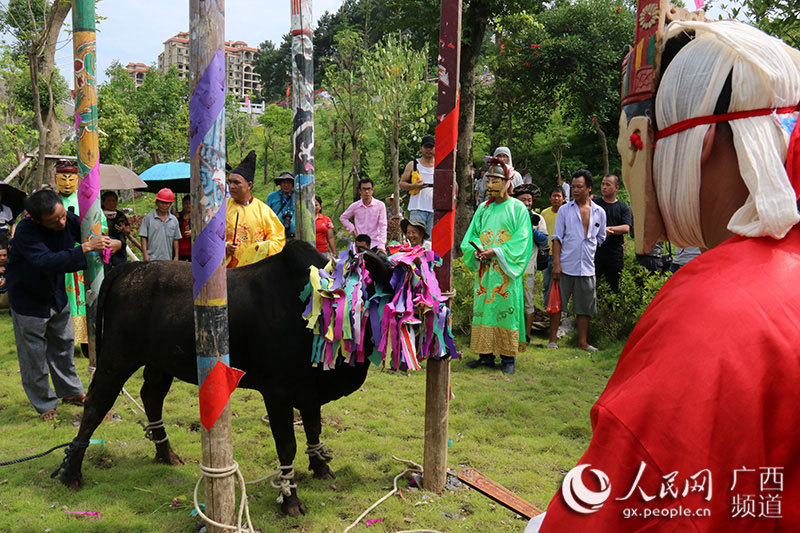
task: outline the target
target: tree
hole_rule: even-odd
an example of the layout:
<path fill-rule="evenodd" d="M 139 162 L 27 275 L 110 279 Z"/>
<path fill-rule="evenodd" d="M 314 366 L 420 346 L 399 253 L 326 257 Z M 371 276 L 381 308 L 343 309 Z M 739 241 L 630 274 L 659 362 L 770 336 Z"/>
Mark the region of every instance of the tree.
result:
<path fill-rule="evenodd" d="M 519 82 L 532 88 L 539 94 L 557 94 L 562 97 L 565 108 L 575 113 L 576 126 L 582 130 L 594 130 L 602 150 L 604 174 L 609 172 L 609 153 L 606 132 L 615 133 L 619 117 L 620 71 L 625 46 L 633 41 L 635 17 L 622 3 L 610 3 L 604 0 L 576 0 L 572 2 L 558 3 L 552 8 L 537 15 L 536 22 L 523 31 L 503 34 L 500 45 L 508 67 L 524 73 Z"/>
<path fill-rule="evenodd" d="M 55 71 L 54 57 L 59 32 L 71 8 L 71 2 L 67 0 L 55 0 L 51 3 L 45 0 L 9 0 L 5 8 L 0 8 L 0 22 L 5 30 L 16 39 L 15 50 L 28 57 L 34 118 L 39 137 L 39 148 L 38 161 L 31 188 L 39 188 L 52 173 L 54 164 L 45 157 L 48 153 L 57 153 L 61 142 L 61 136 L 57 113 L 57 98 L 52 91 Z M 47 106 L 41 106 L 40 80 L 45 80 L 47 89 Z"/>
<path fill-rule="evenodd" d="M 107 81 L 98 88 L 98 128 L 106 134 L 99 137 L 100 160 L 106 163 L 126 165 L 130 168 L 134 168 L 134 155 L 137 149 L 138 118 L 130 105 L 136 90 L 135 84 L 128 73 L 118 62 L 114 62 L 106 71 Z"/>
<path fill-rule="evenodd" d="M 23 161 L 24 154 L 33 148 L 37 143 L 37 132 L 33 126 L 33 115 L 32 108 L 22 102 L 19 96 L 20 88 L 28 89 L 30 95 L 29 70 L 24 60 L 13 54 L 8 46 L 1 46 L 0 51 L 0 117 L 2 117 L 2 126 L 0 126 L 0 176 L 6 176 Z"/>
<path fill-rule="evenodd" d="M 345 129 L 350 142 L 351 156 L 351 166 L 348 179 L 352 179 L 354 199 L 358 194 L 358 172 L 360 160 L 358 145 L 362 137 L 366 123 L 368 101 L 366 89 L 361 71 L 363 60 L 363 40 L 361 35 L 351 30 L 343 30 L 335 36 L 336 54 L 325 76 L 324 85 L 330 96 L 338 120 L 333 126 L 341 126 Z M 346 184 L 342 175 L 343 188 L 340 200 L 344 197 Z M 344 169 L 344 159 L 341 165 Z"/>
<path fill-rule="evenodd" d="M 552 113 L 546 127 L 544 132 L 538 136 L 537 141 L 547 148 L 555 160 L 558 181 L 562 179 L 561 169 L 561 165 L 565 150 L 571 146 L 569 139 L 571 128 L 569 124 L 564 122 L 561 108 L 557 107 Z"/>
<path fill-rule="evenodd" d="M 225 108 L 226 114 L 225 121 L 226 139 L 226 143 L 229 148 L 237 149 L 239 153 L 239 162 L 244 158 L 244 154 L 247 143 L 253 132 L 253 123 L 252 116 L 239 110 L 239 105 L 234 95 L 228 94 L 226 98 Z"/>
<path fill-rule="evenodd" d="M 720 14 L 719 18 L 739 18 L 743 15 L 747 20 L 765 32 L 782 39 L 792 47 L 800 48 L 800 18 L 798 14 L 800 10 L 800 0 L 734 0 L 732 4 L 721 3 L 721 8 L 726 15 Z"/>
<path fill-rule="evenodd" d="M 291 155 L 292 151 L 291 139 L 292 129 L 292 111 L 275 105 L 268 105 L 263 113 L 259 118 L 259 122 L 263 126 L 264 154 L 265 165 L 264 170 L 264 184 L 268 183 L 268 177 L 270 165 L 270 152 L 272 152 L 272 178 L 277 177 L 277 169 L 281 166 L 291 169 L 292 163 Z M 283 157 L 278 156 L 283 153 Z"/>
<path fill-rule="evenodd" d="M 169 161 L 188 159 L 189 150 L 188 134 L 189 122 L 189 94 L 188 81 L 178 76 L 177 68 L 173 64 L 163 76 L 154 69 L 149 70 L 145 75 L 143 83 L 134 93 L 132 103 L 138 119 L 139 131 L 137 137 L 137 149 L 148 156 L 150 165 Z"/>
<path fill-rule="evenodd" d="M 421 139 L 424 129 L 416 129 L 417 124 L 426 127 L 425 115 L 432 106 L 434 86 L 425 82 L 423 77 L 427 58 L 425 53 L 416 51 L 406 42 L 401 41 L 399 36 L 389 36 L 384 43 L 377 45 L 366 55 L 363 68 L 364 82 L 371 97 L 368 101 L 377 126 L 388 141 L 390 148 L 392 182 L 394 186 L 395 209 L 397 213 L 400 195 L 399 184 L 399 153 L 401 128 L 410 126 L 413 137 Z"/>
<path fill-rule="evenodd" d="M 287 88 L 291 83 L 291 35 L 287 33 L 283 36 L 280 47 L 276 47 L 272 41 L 268 40 L 261 43 L 255 57 L 253 69 L 260 77 L 262 88 L 260 97 L 267 103 L 284 97 Z"/>

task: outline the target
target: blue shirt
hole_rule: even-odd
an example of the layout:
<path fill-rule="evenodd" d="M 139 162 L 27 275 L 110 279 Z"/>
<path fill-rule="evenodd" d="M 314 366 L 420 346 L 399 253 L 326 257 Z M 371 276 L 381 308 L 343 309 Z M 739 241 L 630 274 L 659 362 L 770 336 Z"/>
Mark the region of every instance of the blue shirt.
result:
<path fill-rule="evenodd" d="M 285 223 L 284 213 L 291 213 L 291 221 L 288 227 L 284 224 L 285 229 L 287 234 L 295 235 L 294 194 L 293 192 L 287 197 L 279 190 L 271 192 L 267 197 L 266 203 L 273 211 L 277 216 L 281 223 Z"/>
<path fill-rule="evenodd" d="M 557 214 L 552 240 L 558 240 L 561 244 L 560 264 L 562 273 L 573 276 L 593 276 L 595 272 L 594 260 L 597 247 L 606 239 L 606 213 L 600 206 L 590 201 L 590 213 L 588 231 L 585 236 L 578 204 L 573 200 L 560 208 Z"/>
<path fill-rule="evenodd" d="M 27 216 L 19 224 L 12 240 L 6 272 L 10 305 L 14 312 L 21 315 L 45 318 L 50 316 L 51 310 L 60 311 L 67 305 L 67 299 L 65 285 L 65 273 L 78 271 L 86 268 L 87 264 L 81 246 L 75 246 L 75 242 L 82 242 L 79 217 L 68 211 L 66 227 L 59 231 L 51 231 Z"/>

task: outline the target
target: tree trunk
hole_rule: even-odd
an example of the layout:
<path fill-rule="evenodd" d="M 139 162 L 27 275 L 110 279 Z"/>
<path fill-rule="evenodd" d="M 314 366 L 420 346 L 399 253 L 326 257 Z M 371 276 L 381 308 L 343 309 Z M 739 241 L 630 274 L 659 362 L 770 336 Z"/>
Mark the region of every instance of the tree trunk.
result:
<path fill-rule="evenodd" d="M 507 135 L 506 146 L 510 149 L 512 144 L 513 122 L 512 106 L 510 102 L 507 102 L 506 109 L 507 107 Z"/>
<path fill-rule="evenodd" d="M 357 201 L 360 196 L 359 189 L 359 160 L 358 141 L 357 136 L 351 133 L 351 142 L 352 148 L 351 152 L 352 162 L 352 168 L 351 172 L 353 180 L 353 201 Z M 351 129 L 349 130 L 352 132 L 355 130 Z"/>
<path fill-rule="evenodd" d="M 46 155 L 47 130 L 42 115 L 39 86 L 39 62 L 35 50 L 31 49 L 28 55 L 29 59 L 30 76 L 32 85 L 32 94 L 35 126 L 39 133 L 38 146 L 38 154 L 36 169 L 32 176 L 32 179 L 29 185 L 31 191 L 38 190 L 44 182 L 46 173 L 45 170 Z"/>
<path fill-rule="evenodd" d="M 398 116 L 393 128 L 391 142 L 392 174 L 394 200 L 393 202 L 394 212 L 399 214 L 399 200 L 400 196 L 399 179 L 399 132 L 400 128 L 399 123 L 399 118 Z"/>
<path fill-rule="evenodd" d="M 475 71 L 479 57 L 481 45 L 485 36 L 486 27 L 491 11 L 487 0 L 475 0 L 470 3 L 462 20 L 463 35 L 461 49 L 459 133 L 457 146 L 456 163 L 456 173 L 459 186 L 457 200 L 455 226 L 454 253 L 460 256 L 460 244 L 472 218 L 473 212 L 471 199 L 473 187 L 472 160 L 473 156 L 472 152 L 475 112 Z"/>
<path fill-rule="evenodd" d="M 35 121 L 39 136 L 39 155 L 36 172 L 31 185 L 31 189 L 38 189 L 53 176 L 54 161 L 47 161 L 46 154 L 57 153 L 61 143 L 61 139 L 55 107 L 52 96 L 52 80 L 55 63 L 54 58 L 58 35 L 66 17 L 71 9 L 71 2 L 63 0 L 54 0 L 45 20 L 45 26 L 32 43 L 28 54 L 31 78 Z M 43 114 L 40 102 L 39 82 L 41 78 L 48 79 L 48 90 L 50 94 L 49 107 Z"/>
<path fill-rule="evenodd" d="M 594 121 L 595 128 L 601 144 L 603 156 L 603 176 L 607 175 L 609 172 L 609 157 L 607 141 L 606 135 L 600 126 L 599 121 L 595 120 Z"/>
<path fill-rule="evenodd" d="M 264 137 L 264 185 L 268 184 L 267 183 L 267 177 L 269 174 L 269 141 L 267 135 L 267 128 L 265 125 L 263 130 L 261 130 Z"/>

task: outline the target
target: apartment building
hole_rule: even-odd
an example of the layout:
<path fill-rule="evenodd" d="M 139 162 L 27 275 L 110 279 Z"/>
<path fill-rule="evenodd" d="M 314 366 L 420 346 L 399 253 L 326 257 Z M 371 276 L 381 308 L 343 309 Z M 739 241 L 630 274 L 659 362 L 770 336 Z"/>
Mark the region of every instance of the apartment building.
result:
<path fill-rule="evenodd" d="M 129 74 L 135 83 L 136 87 L 139 87 L 143 83 L 145 74 L 151 68 L 143 63 L 138 63 L 130 62 L 124 67 Z"/>
<path fill-rule="evenodd" d="M 243 97 L 249 94 L 259 94 L 261 89 L 260 79 L 253 69 L 257 49 L 250 47 L 243 41 L 225 41 L 225 47 L 227 82 L 228 92 L 238 97 Z M 181 32 L 164 42 L 164 51 L 158 55 L 158 68 L 161 73 L 165 73 L 171 65 L 176 65 L 180 77 L 188 77 L 189 69 L 189 33 Z"/>

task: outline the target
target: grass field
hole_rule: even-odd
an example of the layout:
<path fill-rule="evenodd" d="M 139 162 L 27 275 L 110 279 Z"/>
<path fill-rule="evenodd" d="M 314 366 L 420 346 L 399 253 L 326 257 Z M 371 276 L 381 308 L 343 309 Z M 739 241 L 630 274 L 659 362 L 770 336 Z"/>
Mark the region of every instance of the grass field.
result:
<path fill-rule="evenodd" d="M 507 377 L 496 370 L 466 368 L 463 361 L 452 362 L 452 387 L 455 397 L 450 407 L 448 464 L 452 468 L 473 467 L 542 509 L 546 507 L 564 475 L 584 452 L 590 437 L 589 412 L 612 372 L 622 345 L 611 346 L 592 357 L 577 349 L 544 350 L 545 339 L 537 339 L 518 359 L 516 375 Z M 189 516 L 201 449 L 196 387 L 176 382 L 167 398 L 164 419 L 173 448 L 187 463 L 176 468 L 153 463 L 154 446 L 144 438 L 140 424 L 145 417 L 122 395 L 113 408 L 116 420 L 103 423 L 93 437 L 105 442 L 89 446 L 83 472 L 86 485 L 80 492 L 71 492 L 49 476 L 64 456 L 61 449 L 46 457 L 0 469 L 0 532 L 195 532 L 199 521 Z M 340 532 L 366 508 L 385 493 L 403 466 L 390 458 L 394 455 L 422 463 L 425 371 L 407 375 L 373 368 L 361 390 L 323 408 L 323 439 L 335 453 L 331 466 L 338 477 L 332 481 L 314 480 L 308 472 L 301 426 L 295 425 L 300 452 L 295 462 L 300 497 L 308 507 L 308 514 L 296 519 L 282 516 L 275 501 L 278 492 L 265 482 L 247 487 L 254 526 L 262 531 Z M 366 517 L 384 520 L 368 528 L 362 522 L 354 531 L 380 532 L 422 528 L 444 531 L 521 531 L 526 523 L 474 490 L 460 489 L 437 495 L 409 489 L 401 479 L 405 501 L 393 496 Z M 5 309 L 0 314 L 0 462 L 22 457 L 73 439 L 82 411 L 77 407 L 62 405 L 56 422 L 41 422 L 22 393 L 10 317 Z M 256 479 L 275 469 L 278 463 L 269 428 L 261 419 L 265 411 L 259 392 L 238 389 L 232 397 L 234 451 L 246 479 Z M 125 387 L 137 399 L 142 380 L 139 371 Z M 88 384 L 87 359 L 76 359 L 84 384 Z M 70 515 L 67 511 L 100 512 L 101 520 Z M 465 360 L 473 359 L 462 337 Z M 169 504 L 175 499 L 185 502 L 176 509 Z"/>

